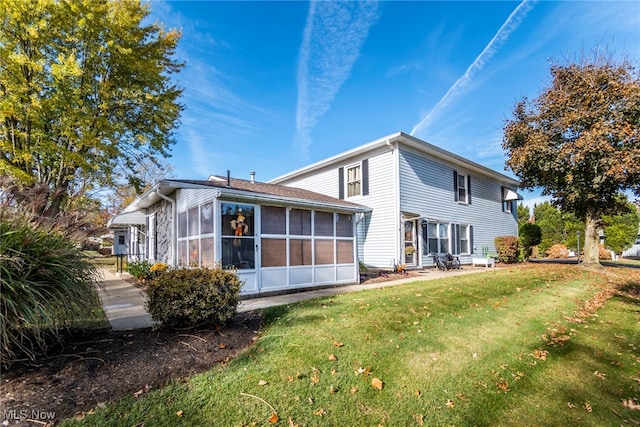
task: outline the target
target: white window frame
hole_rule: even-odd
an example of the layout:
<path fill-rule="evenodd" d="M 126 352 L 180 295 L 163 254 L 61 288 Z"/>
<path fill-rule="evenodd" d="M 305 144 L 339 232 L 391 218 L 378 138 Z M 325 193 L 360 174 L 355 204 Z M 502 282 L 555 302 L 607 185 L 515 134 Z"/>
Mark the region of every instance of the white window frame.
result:
<path fill-rule="evenodd" d="M 468 190 L 467 185 L 468 179 L 468 175 L 464 173 L 457 172 L 457 178 L 456 189 L 459 203 L 466 204 L 468 203 Z M 461 194 L 461 189 L 465 193 Z M 460 185 L 462 182 L 462 186 Z"/>
<path fill-rule="evenodd" d="M 357 163 L 344 167 L 345 175 L 345 193 L 347 197 L 356 197 L 362 195 L 362 186 L 363 182 L 362 175 L 362 166 L 361 161 Z M 353 180 L 350 179 L 350 170 L 357 170 L 357 177 Z M 357 192 L 351 190 L 357 185 Z"/>
<path fill-rule="evenodd" d="M 451 228 L 452 224 L 449 222 L 430 221 L 426 223 L 427 232 L 426 233 L 426 240 L 423 246 L 423 254 L 426 255 L 433 253 L 444 253 L 440 250 L 444 239 L 447 241 L 447 247 L 445 253 L 451 253 Z M 435 238 L 437 242 L 437 252 L 432 251 L 429 242 L 430 239 L 428 230 L 430 225 L 436 225 L 436 234 Z M 446 236 L 440 236 L 441 226 L 446 226 Z"/>
<path fill-rule="evenodd" d="M 156 227 L 157 229 L 156 213 L 154 212 L 148 216 L 148 228 L 147 232 L 148 246 L 148 260 L 155 263 L 157 254 L 156 253 Z"/>
<path fill-rule="evenodd" d="M 470 255 L 472 251 L 471 250 L 470 246 L 471 242 L 470 229 L 470 225 L 468 224 L 459 224 L 460 236 L 457 236 L 458 242 L 459 240 L 460 247 L 458 248 L 460 253 L 455 255 Z M 463 251 L 461 247 L 462 247 L 462 242 L 466 240 L 466 251 Z M 466 238 L 459 237 L 462 235 L 462 229 L 466 230 Z"/>

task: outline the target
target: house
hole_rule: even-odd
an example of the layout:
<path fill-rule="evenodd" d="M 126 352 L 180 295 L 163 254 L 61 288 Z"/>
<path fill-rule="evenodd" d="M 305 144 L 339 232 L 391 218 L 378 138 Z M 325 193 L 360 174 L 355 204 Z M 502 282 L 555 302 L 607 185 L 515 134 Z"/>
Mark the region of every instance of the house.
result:
<path fill-rule="evenodd" d="M 473 256 L 486 248 L 495 253 L 494 240 L 497 236 L 518 235 L 517 215 L 518 181 L 495 171 L 404 133 L 398 132 L 273 179 L 270 183 L 302 188 L 369 207 L 358 227 L 358 258 L 369 266 L 387 268 L 404 263 L 408 268 L 433 266 L 433 259 L 429 254 L 447 252 L 458 255 L 462 264 L 472 264 Z"/>
<path fill-rule="evenodd" d="M 212 176 L 207 180 L 163 180 L 152 187 L 108 223 L 114 234 L 116 251 L 127 255 L 129 261 L 146 260 L 152 263 L 161 262 L 173 266 L 234 268 L 244 284 L 241 290 L 241 295 L 256 295 L 305 288 L 359 282 L 359 270 L 355 233 L 358 222 L 369 209 L 348 200 L 334 198 L 307 190 L 274 184 L 257 182 L 252 175 L 250 180 L 235 179 L 228 177 Z"/>

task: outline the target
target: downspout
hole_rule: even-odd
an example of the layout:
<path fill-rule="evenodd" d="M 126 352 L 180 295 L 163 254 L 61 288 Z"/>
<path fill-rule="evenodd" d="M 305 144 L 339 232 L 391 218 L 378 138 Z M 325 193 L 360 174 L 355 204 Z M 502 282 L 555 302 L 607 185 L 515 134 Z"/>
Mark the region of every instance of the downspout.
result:
<path fill-rule="evenodd" d="M 393 156 L 393 170 L 394 200 L 394 216 L 396 219 L 396 234 L 394 248 L 395 257 L 393 261 L 394 265 L 400 264 L 401 255 L 400 250 L 401 223 L 400 214 L 400 196 L 399 177 L 398 156 L 396 148 L 388 138 L 385 144 L 391 149 Z"/>
<path fill-rule="evenodd" d="M 177 266 L 177 210 L 176 201 L 165 195 L 161 193 L 159 188 L 157 188 L 156 193 L 160 198 L 165 200 L 169 202 L 172 206 L 172 228 L 171 232 L 172 234 L 171 238 L 172 252 L 171 267 L 176 268 Z"/>
<path fill-rule="evenodd" d="M 355 265 L 356 271 L 355 273 L 358 278 L 358 283 L 360 283 L 359 275 L 360 269 L 360 260 L 358 252 L 358 239 L 359 241 L 358 232 L 358 228 L 359 224 L 363 221 L 365 217 L 365 213 L 361 212 L 357 217 L 355 223 L 353 227 L 354 239 L 354 258 L 357 262 L 356 267 Z"/>

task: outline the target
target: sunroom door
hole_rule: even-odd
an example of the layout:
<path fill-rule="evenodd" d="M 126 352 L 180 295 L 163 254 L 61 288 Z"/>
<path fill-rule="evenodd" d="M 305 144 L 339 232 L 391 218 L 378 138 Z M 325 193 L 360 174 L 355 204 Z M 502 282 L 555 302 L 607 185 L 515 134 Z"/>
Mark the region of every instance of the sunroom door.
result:
<path fill-rule="evenodd" d="M 235 269 L 240 279 L 246 282 L 241 290 L 243 294 L 254 293 L 258 291 L 258 284 L 256 270 L 257 249 L 256 240 L 256 205 L 221 202 L 221 209 L 221 259 L 223 268 Z"/>

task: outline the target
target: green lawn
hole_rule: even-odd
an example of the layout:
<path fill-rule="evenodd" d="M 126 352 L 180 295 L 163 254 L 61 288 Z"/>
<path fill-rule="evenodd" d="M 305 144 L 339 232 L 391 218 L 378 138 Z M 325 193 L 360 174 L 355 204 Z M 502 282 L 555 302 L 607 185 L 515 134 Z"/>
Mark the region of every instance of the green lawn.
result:
<path fill-rule="evenodd" d="M 265 311 L 266 325 L 257 343 L 233 362 L 136 399 L 130 397 L 84 418 L 76 424 L 95 426 L 244 426 L 255 425 L 344 426 L 463 426 L 474 425 L 599 426 L 638 425 L 640 412 L 622 404 L 632 398 L 630 407 L 640 402 L 640 300 L 630 297 L 614 296 L 598 309 L 602 290 L 623 283 L 636 291 L 640 283 L 638 272 L 609 268 L 606 275 L 564 265 L 541 265 L 505 269 L 435 281 L 419 282 L 273 308 Z M 371 386 L 376 377 L 384 383 L 381 389 Z M 61 425 L 76 425 L 70 420 Z"/>

